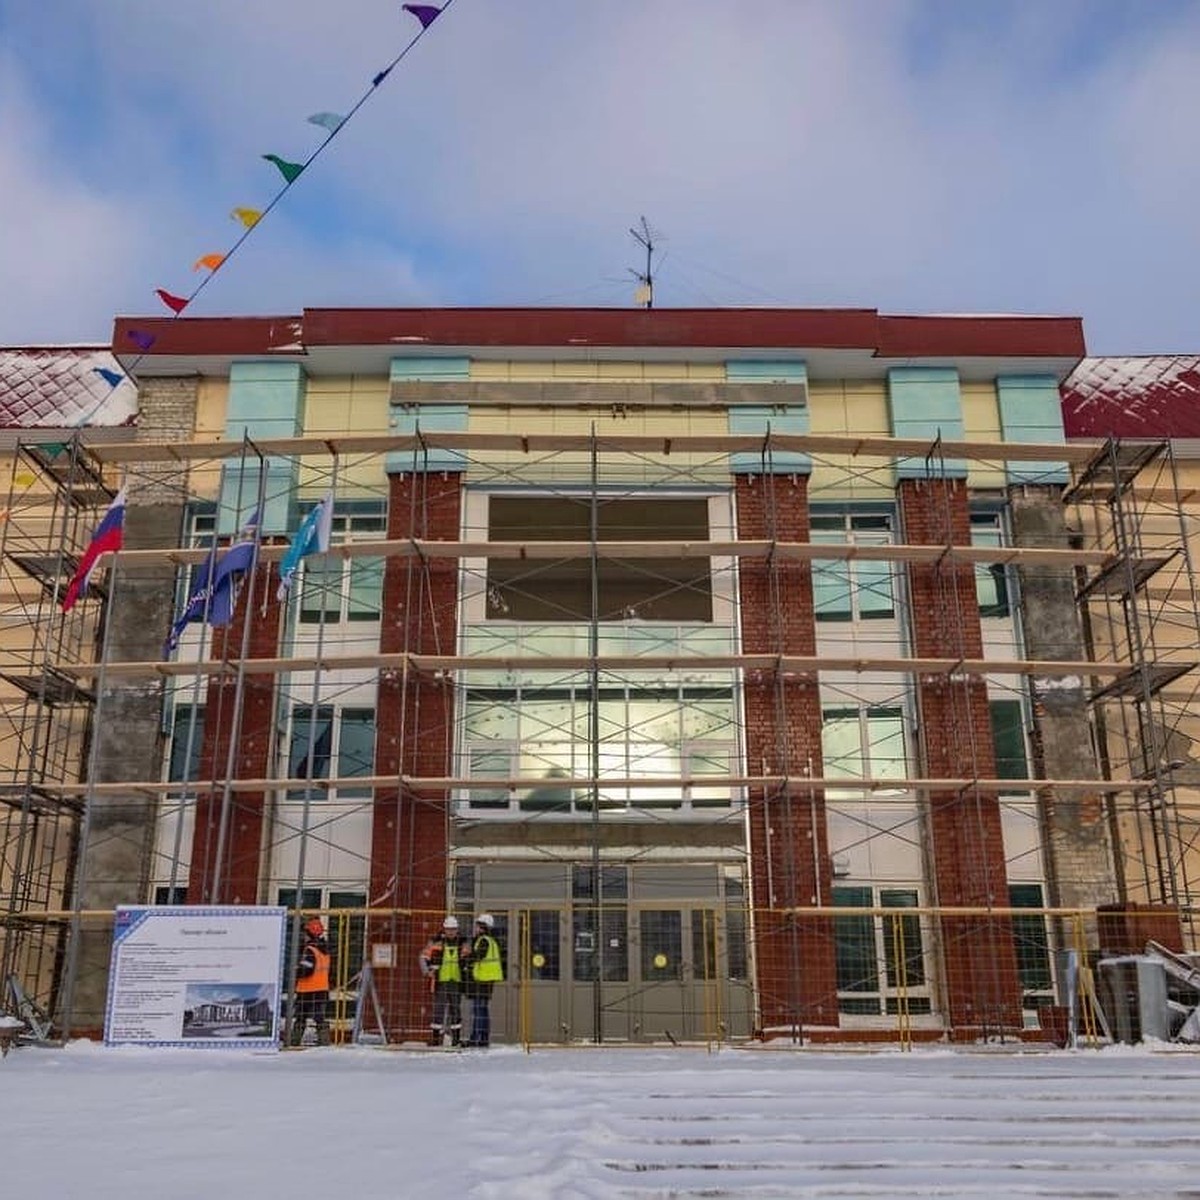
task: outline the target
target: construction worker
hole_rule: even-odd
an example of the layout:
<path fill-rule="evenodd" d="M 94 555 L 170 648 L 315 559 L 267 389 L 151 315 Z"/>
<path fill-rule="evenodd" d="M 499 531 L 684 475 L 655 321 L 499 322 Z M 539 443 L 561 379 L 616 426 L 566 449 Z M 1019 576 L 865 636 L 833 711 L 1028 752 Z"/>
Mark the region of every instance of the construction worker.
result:
<path fill-rule="evenodd" d="M 503 980 L 503 964 L 499 943 L 493 935 L 494 919 L 489 913 L 481 913 L 475 920 L 474 936 L 467 971 L 466 993 L 471 1001 L 472 1013 L 471 1037 L 466 1044 L 471 1047 L 487 1048 L 490 1043 L 490 1002 L 494 985 Z"/>
<path fill-rule="evenodd" d="M 465 962 L 469 957 L 470 947 L 459 931 L 459 923 L 455 915 L 445 917 L 442 928 L 422 950 L 419 961 L 422 974 L 429 979 L 433 998 L 431 1027 L 429 1041 L 430 1046 L 442 1046 L 444 1033 L 449 1030 L 451 1046 L 460 1046 L 462 1032 L 461 999 Z"/>
<path fill-rule="evenodd" d="M 302 929 L 304 941 L 296 971 L 295 1005 L 290 1033 L 290 1045 L 301 1046 L 309 1018 L 313 1020 L 316 1030 L 318 1045 L 330 1045 L 330 1030 L 327 1016 L 329 997 L 330 957 L 325 928 L 319 918 L 314 916 L 306 921 Z"/>

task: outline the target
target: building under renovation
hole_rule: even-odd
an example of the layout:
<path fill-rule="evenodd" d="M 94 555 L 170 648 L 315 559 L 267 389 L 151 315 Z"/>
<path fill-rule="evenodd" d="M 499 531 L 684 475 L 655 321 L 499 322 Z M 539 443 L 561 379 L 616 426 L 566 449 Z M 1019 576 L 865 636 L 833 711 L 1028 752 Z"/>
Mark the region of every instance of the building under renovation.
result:
<path fill-rule="evenodd" d="M 121 429 L 14 433 L 1 588 L 16 596 L 4 633 L 2 968 L 59 1028 L 96 1029 L 102 1021 L 115 904 L 280 904 L 330 917 L 341 1022 L 394 1041 L 423 1035 L 430 1013 L 416 954 L 447 912 L 494 914 L 507 970 L 492 1009 L 498 1037 L 529 1042 L 792 1037 L 812 1039 L 1028 1037 L 1064 1000 L 1063 963 L 1145 935 L 1182 950 L 1188 902 L 1172 761 L 1158 753 L 1165 696 L 1186 688 L 1196 640 L 1157 638 L 1151 581 L 1195 600 L 1169 452 L 1064 437 L 1059 388 L 1085 352 L 1080 322 L 1069 318 L 884 316 L 873 310 L 311 310 L 294 317 L 118 320 L 112 350 L 137 387 L 134 423 Z M 254 542 L 231 622 L 175 624 L 203 574 L 239 539 Z M 127 495 L 124 546 L 67 615 L 58 602 L 93 527 L 120 486 Z M 281 597 L 279 563 L 306 514 L 327 496 L 333 508 L 330 552 L 308 556 Z M 1176 519 L 1140 520 L 1143 502 Z"/>

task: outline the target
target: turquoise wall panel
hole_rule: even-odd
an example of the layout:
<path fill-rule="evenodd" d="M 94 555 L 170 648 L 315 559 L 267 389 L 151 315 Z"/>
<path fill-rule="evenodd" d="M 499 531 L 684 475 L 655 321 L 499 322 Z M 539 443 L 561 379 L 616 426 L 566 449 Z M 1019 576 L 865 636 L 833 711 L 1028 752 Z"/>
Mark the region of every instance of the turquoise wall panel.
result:
<path fill-rule="evenodd" d="M 932 445 L 940 437 L 944 440 L 964 440 L 964 428 L 958 374 L 954 368 L 916 367 L 891 368 L 888 373 L 889 410 L 892 437 L 918 439 Z M 953 478 L 966 478 L 967 464 L 961 460 L 933 460 L 915 456 L 896 460 L 896 475 L 898 479 L 927 477 L 931 474 Z"/>
<path fill-rule="evenodd" d="M 409 435 L 419 432 L 465 432 L 468 427 L 468 407 L 465 403 L 449 402 L 445 404 L 404 405 L 392 403 L 389 414 L 389 432 L 399 435 Z M 470 359 L 465 357 L 451 358 L 393 358 L 390 371 L 390 382 L 421 381 L 443 382 L 468 381 L 470 374 Z M 389 474 L 415 472 L 461 472 L 466 470 L 466 457 L 461 451 L 439 448 L 426 450 L 394 452 L 387 454 L 386 469 Z"/>
<path fill-rule="evenodd" d="M 1002 434 L 1005 442 L 1065 443 L 1060 394 L 1056 377 L 1048 375 L 997 376 L 997 388 Z M 1008 461 L 1005 466 L 1008 483 L 1066 484 L 1069 480 L 1069 468 L 1066 462 Z"/>
<path fill-rule="evenodd" d="M 768 432 L 803 435 L 810 432 L 809 411 L 806 405 L 753 405 L 728 408 L 728 430 L 731 435 L 764 435 Z M 728 383 L 774 383 L 807 385 L 807 370 L 804 361 L 731 360 L 726 362 L 726 378 Z M 796 452 L 772 450 L 768 454 L 749 452 L 736 453 L 730 456 L 730 472 L 737 474 L 810 474 L 812 467 L 810 455 Z"/>
<path fill-rule="evenodd" d="M 235 362 L 231 366 L 224 435 L 227 440 L 248 439 L 252 442 L 299 436 L 304 426 L 305 375 L 301 364 L 271 361 L 267 362 Z M 261 460 L 249 447 L 245 456 L 223 465 L 217 521 L 218 534 L 235 535 L 254 511 L 260 491 L 260 475 L 263 479 L 262 534 L 270 535 L 286 534 L 291 523 L 291 509 L 300 467 L 296 459 Z"/>

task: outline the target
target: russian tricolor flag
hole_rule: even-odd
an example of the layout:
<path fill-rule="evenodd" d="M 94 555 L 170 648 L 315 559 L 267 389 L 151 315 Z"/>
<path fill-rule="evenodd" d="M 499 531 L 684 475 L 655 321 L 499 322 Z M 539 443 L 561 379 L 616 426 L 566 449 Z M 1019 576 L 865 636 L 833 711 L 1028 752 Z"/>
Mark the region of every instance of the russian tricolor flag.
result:
<path fill-rule="evenodd" d="M 123 487 L 114 498 L 94 533 L 60 602 L 63 613 L 69 612 L 80 596 L 86 591 L 92 571 L 101 555 L 108 552 L 114 552 L 122 548 L 126 500 L 126 491 Z"/>

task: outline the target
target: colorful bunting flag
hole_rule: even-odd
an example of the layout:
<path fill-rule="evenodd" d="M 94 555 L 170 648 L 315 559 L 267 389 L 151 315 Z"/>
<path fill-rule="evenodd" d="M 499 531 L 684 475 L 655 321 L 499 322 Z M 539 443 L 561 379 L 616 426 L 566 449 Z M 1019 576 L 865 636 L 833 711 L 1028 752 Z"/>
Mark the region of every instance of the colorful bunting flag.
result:
<path fill-rule="evenodd" d="M 266 160 L 275 164 L 289 185 L 305 170 L 303 165 L 286 161 L 274 154 L 265 154 L 261 156 Z"/>
<path fill-rule="evenodd" d="M 441 12 L 441 8 L 433 5 L 413 4 L 403 4 L 401 7 L 419 20 L 423 29 L 427 29 Z"/>
<path fill-rule="evenodd" d="M 281 602 L 286 600 L 294 577 L 302 559 L 311 554 L 328 552 L 330 544 L 333 503 L 333 492 L 328 492 L 306 516 L 281 561 L 279 570 L 280 580 L 276 597 Z"/>
<path fill-rule="evenodd" d="M 248 229 L 256 225 L 263 215 L 261 211 L 255 209 L 240 207 L 235 207 L 230 214 L 232 218 L 239 221 Z"/>
<path fill-rule="evenodd" d="M 178 314 L 186 307 L 189 302 L 187 298 L 180 297 L 172 294 L 161 288 L 157 288 L 156 293 L 164 304 Z"/>
<path fill-rule="evenodd" d="M 193 265 L 193 270 L 199 270 L 203 268 L 213 271 L 217 270 L 224 261 L 225 255 L 216 253 L 200 256 Z"/>
<path fill-rule="evenodd" d="M 126 503 L 126 490 L 122 488 L 110 504 L 94 533 L 60 601 L 61 610 L 68 613 L 87 588 L 92 573 L 100 556 L 105 553 L 118 551 L 123 546 L 123 532 Z"/>
<path fill-rule="evenodd" d="M 124 377 L 119 373 L 106 368 L 98 367 L 91 369 L 99 375 L 114 388 L 119 385 Z"/>
<path fill-rule="evenodd" d="M 156 340 L 155 336 L 143 331 L 135 329 L 129 329 L 126 334 L 127 338 L 131 341 L 143 352 L 148 352 L 154 344 Z"/>
<path fill-rule="evenodd" d="M 345 121 L 345 117 L 331 112 L 319 112 L 308 117 L 307 122 L 326 128 L 331 135 L 336 132 Z"/>

